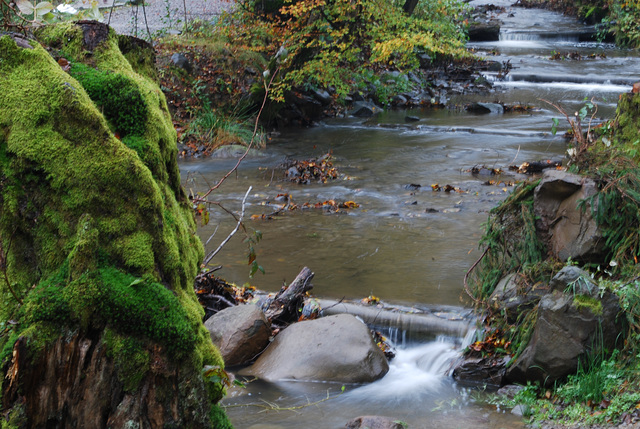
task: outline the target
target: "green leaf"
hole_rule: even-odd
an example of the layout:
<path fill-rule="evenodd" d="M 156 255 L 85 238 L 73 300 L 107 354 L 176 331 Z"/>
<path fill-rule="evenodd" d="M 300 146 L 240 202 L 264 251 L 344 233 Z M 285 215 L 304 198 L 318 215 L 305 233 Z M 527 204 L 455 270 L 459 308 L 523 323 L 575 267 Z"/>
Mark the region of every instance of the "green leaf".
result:
<path fill-rule="evenodd" d="M 554 135 L 555 136 L 557 132 L 557 128 L 559 124 L 559 122 L 558 118 L 552 118 L 552 120 L 553 124 L 551 129 L 552 135 Z"/>
<path fill-rule="evenodd" d="M 30 15 L 34 13 L 35 8 L 33 4 L 30 1 L 26 0 L 16 0 L 16 5 L 22 14 L 26 15 Z"/>

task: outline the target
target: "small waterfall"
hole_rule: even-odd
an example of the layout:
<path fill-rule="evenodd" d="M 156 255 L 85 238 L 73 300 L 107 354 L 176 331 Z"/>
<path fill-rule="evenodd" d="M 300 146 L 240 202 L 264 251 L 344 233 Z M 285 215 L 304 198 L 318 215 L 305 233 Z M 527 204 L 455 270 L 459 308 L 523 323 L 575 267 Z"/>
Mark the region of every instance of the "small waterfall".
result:
<path fill-rule="evenodd" d="M 458 341 L 453 342 L 447 337 L 439 337 L 433 341 L 420 344 L 416 344 L 398 348 L 396 356 L 390 363 L 389 372 L 382 379 L 370 384 L 358 388 L 350 392 L 349 396 L 354 400 L 381 400 L 393 402 L 402 402 L 408 399 L 414 401 L 432 395 L 444 386 L 449 384 L 448 379 L 448 371 L 452 363 L 460 354 L 460 345 Z"/>
<path fill-rule="evenodd" d="M 576 43 L 590 41 L 595 37 L 596 33 L 595 29 L 590 28 L 578 31 L 573 31 L 555 32 L 535 30 L 520 30 L 510 29 L 501 31 L 499 41 L 548 41 L 556 43 Z"/>

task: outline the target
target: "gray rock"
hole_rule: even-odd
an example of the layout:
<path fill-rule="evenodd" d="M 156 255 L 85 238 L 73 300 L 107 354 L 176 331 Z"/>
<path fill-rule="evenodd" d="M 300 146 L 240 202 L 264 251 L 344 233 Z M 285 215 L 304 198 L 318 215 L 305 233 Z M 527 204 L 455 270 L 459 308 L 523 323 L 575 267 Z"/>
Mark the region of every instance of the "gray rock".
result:
<path fill-rule="evenodd" d="M 583 270 L 575 266 L 565 266 L 562 270 L 555 275 L 549 284 L 550 291 L 557 290 L 561 292 L 567 292 L 575 294 L 590 296 L 590 297 L 597 298 L 599 289 L 597 285 L 594 284 L 589 274 Z"/>
<path fill-rule="evenodd" d="M 174 53 L 171 57 L 171 60 L 174 66 L 184 69 L 187 73 L 191 74 L 193 70 L 192 66 L 190 62 L 187 57 L 182 54 L 178 53 Z"/>
<path fill-rule="evenodd" d="M 396 95 L 392 98 L 391 103 L 392 105 L 397 106 L 405 106 L 407 103 L 407 99 L 405 96 L 401 95 Z"/>
<path fill-rule="evenodd" d="M 314 320 L 295 323 L 280 333 L 253 365 L 240 371 L 240 375 L 254 376 L 265 380 L 272 381 L 285 379 L 331 381 L 346 383 L 357 383 L 370 382 L 380 378 L 386 374 L 389 368 L 383 353 L 376 345 L 368 328 L 352 315 L 341 314 Z"/>
<path fill-rule="evenodd" d="M 500 104 L 496 103 L 492 103 L 476 102 L 478 103 L 473 103 L 467 107 L 467 110 L 476 113 L 482 113 L 503 114 L 504 112 L 504 107 Z"/>
<path fill-rule="evenodd" d="M 224 360 L 227 365 L 238 365 L 252 361 L 257 356 L 267 347 L 271 333 L 270 325 L 261 309 L 254 305 L 247 304 L 226 308 L 211 317 L 205 322 L 205 326 L 209 331 L 212 341 L 219 349 Z"/>
<path fill-rule="evenodd" d="M 393 419 L 388 417 L 378 416 L 362 416 L 354 419 L 348 422 L 345 427 L 348 429 L 403 429 L 404 427 L 402 423 L 397 419 Z"/>
<path fill-rule="evenodd" d="M 506 376 L 509 381 L 523 384 L 528 381 L 538 381 L 547 386 L 577 370 L 579 359 L 583 359 L 588 350 L 598 350 L 602 347 L 610 351 L 615 345 L 621 329 L 616 319 L 620 309 L 617 296 L 607 291 L 603 294 L 602 298 L 590 297 L 586 300 L 581 299 L 582 295 L 574 295 L 556 290 L 540 299 L 537 319 L 532 336 L 526 348 L 513 364 L 508 368 Z"/>
<path fill-rule="evenodd" d="M 211 157 L 214 158 L 238 158 L 242 156 L 247 150 L 246 146 L 241 145 L 225 145 L 218 148 L 212 152 Z M 264 155 L 260 150 L 251 148 L 249 152 L 248 156 L 253 157 Z M 203 147 L 202 150 L 206 150 L 206 147 Z"/>
<path fill-rule="evenodd" d="M 357 101 L 353 103 L 353 108 L 348 113 L 349 115 L 357 117 L 371 117 L 383 111 L 381 107 L 375 105 L 375 104 L 363 101 Z"/>
<path fill-rule="evenodd" d="M 313 90 L 312 93 L 314 98 L 318 101 L 324 106 L 329 105 L 332 101 L 333 100 L 331 96 L 327 91 L 323 90 Z"/>
<path fill-rule="evenodd" d="M 512 273 L 500 280 L 489 299 L 489 302 L 493 307 L 505 312 L 510 323 L 515 323 L 522 311 L 528 308 L 532 308 L 540 299 L 544 295 L 549 292 L 549 287 L 543 283 L 539 283 L 532 285 L 522 284 L 521 286 L 518 282 L 518 274 Z"/>
<path fill-rule="evenodd" d="M 541 236 L 549 245 L 552 252 L 565 262 L 570 258 L 576 260 L 584 260 L 595 259 L 601 256 L 604 246 L 601 232 L 591 214 L 592 208 L 588 200 L 581 204 L 582 201 L 587 200 L 598 192 L 594 181 L 584 177 L 562 171 L 546 169 L 540 183 L 534 192 L 534 211 L 538 219 L 536 226 Z"/>

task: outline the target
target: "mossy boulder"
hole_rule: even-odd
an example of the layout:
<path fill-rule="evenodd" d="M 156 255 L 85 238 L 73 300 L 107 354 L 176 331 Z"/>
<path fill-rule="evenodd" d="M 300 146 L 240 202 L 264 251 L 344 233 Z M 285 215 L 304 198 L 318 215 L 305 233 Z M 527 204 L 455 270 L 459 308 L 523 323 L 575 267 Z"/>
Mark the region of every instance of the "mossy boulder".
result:
<path fill-rule="evenodd" d="M 38 43 L 16 35 L 0 36 L 0 259 L 0 314 L 3 375 L 3 412 L 23 416 L 24 427 L 218 427 L 224 416 L 213 404 L 222 396 L 223 386 L 207 387 L 201 373 L 204 366 L 224 366 L 202 322 L 203 311 L 193 292 L 193 282 L 204 254 L 189 203 L 181 187 L 176 154 L 176 136 L 163 94 L 153 80 L 140 44 L 122 55 L 122 42 L 107 25 L 85 21 L 40 29 L 37 37 L 48 45 L 49 52 Z M 100 95 L 123 105 L 135 98 L 144 114 L 136 116 L 133 129 L 117 139 L 124 118 L 105 113 L 105 101 L 72 76 L 74 67 L 98 81 L 119 82 Z M 70 63 L 69 73 L 56 61 L 61 57 Z"/>

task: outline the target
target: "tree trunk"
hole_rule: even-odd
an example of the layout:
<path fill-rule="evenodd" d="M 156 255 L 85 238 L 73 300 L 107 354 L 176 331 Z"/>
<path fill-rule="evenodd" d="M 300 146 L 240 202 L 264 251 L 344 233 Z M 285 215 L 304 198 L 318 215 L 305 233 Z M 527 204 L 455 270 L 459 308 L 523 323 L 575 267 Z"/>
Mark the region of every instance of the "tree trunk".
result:
<path fill-rule="evenodd" d="M 405 0 L 405 3 L 403 7 L 404 12 L 409 16 L 411 16 L 415 9 L 419 1 L 420 0 Z"/>

